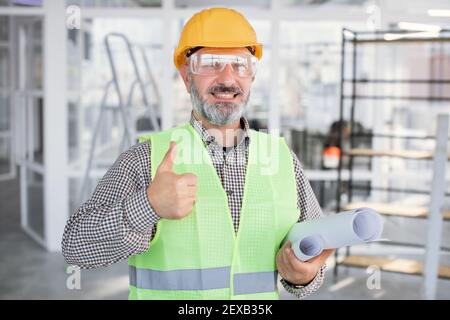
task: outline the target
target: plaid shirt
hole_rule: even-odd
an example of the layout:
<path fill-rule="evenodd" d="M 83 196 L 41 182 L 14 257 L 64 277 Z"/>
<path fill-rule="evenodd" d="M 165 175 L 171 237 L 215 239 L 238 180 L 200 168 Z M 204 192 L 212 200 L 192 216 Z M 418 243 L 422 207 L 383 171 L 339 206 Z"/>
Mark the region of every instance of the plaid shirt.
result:
<path fill-rule="evenodd" d="M 156 231 L 156 225 L 160 218 L 153 209 L 147 197 L 146 191 L 151 181 L 151 163 L 150 158 L 151 146 L 149 142 L 135 145 L 122 154 L 99 182 L 91 198 L 80 207 L 70 218 L 65 228 L 62 243 L 63 254 L 68 264 L 77 265 L 82 268 L 104 267 L 149 250 L 149 244 Z M 246 169 L 250 139 L 248 134 L 249 124 L 245 118 L 241 118 L 241 124 L 244 130 L 235 147 L 223 149 L 192 114 L 189 122 L 201 136 L 228 197 L 228 202 L 236 233 L 239 227 L 240 212 L 243 196 Z M 300 162 L 295 154 L 291 151 L 293 159 L 297 185 L 297 205 L 299 209 L 299 221 L 320 218 L 323 214 L 307 178 L 304 174 Z M 287 291 L 299 298 L 305 297 L 316 291 L 323 283 L 326 266 L 323 266 L 313 280 L 305 286 L 295 286 L 281 279 L 281 283 Z"/>

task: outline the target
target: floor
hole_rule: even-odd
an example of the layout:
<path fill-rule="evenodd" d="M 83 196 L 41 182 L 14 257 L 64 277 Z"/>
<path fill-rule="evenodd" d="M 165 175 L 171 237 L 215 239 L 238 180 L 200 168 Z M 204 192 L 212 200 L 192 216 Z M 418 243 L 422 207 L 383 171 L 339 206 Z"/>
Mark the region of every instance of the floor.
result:
<path fill-rule="evenodd" d="M 17 181 L 0 182 L 0 254 L 2 262 L 0 268 L 0 299 L 127 299 L 128 289 L 128 280 L 127 265 L 125 261 L 116 264 L 110 267 L 96 270 L 82 270 L 80 274 L 80 289 L 67 289 L 73 285 L 73 274 L 66 273 L 66 267 L 60 253 L 49 253 L 37 244 L 20 229 L 19 212 L 19 186 Z M 378 284 L 373 281 L 367 281 L 374 278 L 363 269 L 341 267 L 337 278 L 333 276 L 332 267 L 334 261 L 330 260 L 330 269 L 327 273 L 323 286 L 308 299 L 421 299 L 423 278 L 418 276 L 410 276 L 384 272 L 380 273 L 378 288 L 369 289 L 368 284 Z M 437 299 L 450 299 L 450 280 L 438 280 Z M 390 247 L 391 254 L 406 253 L 411 257 L 418 254 L 417 249 L 410 249 Z M 374 247 L 369 248 L 361 247 L 353 250 L 374 253 L 385 249 Z M 295 299 L 289 294 L 281 289 L 281 299 Z M 450 265 L 449 255 L 442 258 Z"/>

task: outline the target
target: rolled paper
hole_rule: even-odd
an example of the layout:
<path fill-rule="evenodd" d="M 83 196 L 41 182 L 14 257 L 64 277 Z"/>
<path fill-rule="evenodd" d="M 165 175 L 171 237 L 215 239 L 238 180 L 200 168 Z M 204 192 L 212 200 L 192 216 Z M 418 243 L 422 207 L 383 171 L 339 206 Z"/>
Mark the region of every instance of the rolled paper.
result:
<path fill-rule="evenodd" d="M 302 261 L 306 261 L 316 256 L 320 255 L 324 248 L 324 243 L 320 235 L 314 235 L 310 236 L 307 236 L 302 239 L 297 241 L 292 245 L 294 250 L 295 255 Z"/>
<path fill-rule="evenodd" d="M 383 229 L 383 220 L 380 214 L 369 208 L 359 208 L 354 210 L 342 212 L 321 218 L 297 223 L 290 230 L 284 241 L 291 240 L 293 251 L 297 258 L 303 261 L 306 261 L 318 255 L 325 249 L 334 249 L 364 243 L 380 240 Z"/>

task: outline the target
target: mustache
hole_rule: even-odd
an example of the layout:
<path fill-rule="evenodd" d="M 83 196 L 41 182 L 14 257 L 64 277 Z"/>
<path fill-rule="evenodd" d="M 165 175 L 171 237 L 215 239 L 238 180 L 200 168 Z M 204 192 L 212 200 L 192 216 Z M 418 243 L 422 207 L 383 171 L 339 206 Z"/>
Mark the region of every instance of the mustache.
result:
<path fill-rule="evenodd" d="M 223 85 L 218 85 L 211 87 L 208 91 L 208 93 L 216 94 L 217 93 L 229 93 L 240 94 L 244 93 L 242 91 L 239 87 L 232 86 L 230 87 Z"/>

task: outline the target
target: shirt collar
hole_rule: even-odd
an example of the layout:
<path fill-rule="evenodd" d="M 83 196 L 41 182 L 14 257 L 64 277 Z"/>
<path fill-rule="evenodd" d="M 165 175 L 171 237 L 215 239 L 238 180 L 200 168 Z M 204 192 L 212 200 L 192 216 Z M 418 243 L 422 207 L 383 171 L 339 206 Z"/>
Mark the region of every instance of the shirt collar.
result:
<path fill-rule="evenodd" d="M 210 134 L 207 129 L 203 126 L 201 121 L 197 120 L 194 115 L 191 111 L 190 123 L 193 128 L 199 133 L 203 141 L 207 146 L 211 143 L 215 142 L 215 137 Z M 242 135 L 238 138 L 238 142 L 237 146 L 241 145 L 244 141 L 248 142 L 250 138 L 249 135 L 249 125 L 248 121 L 245 117 L 241 117 L 240 122 L 242 130 Z"/>

